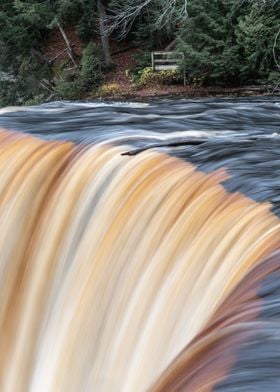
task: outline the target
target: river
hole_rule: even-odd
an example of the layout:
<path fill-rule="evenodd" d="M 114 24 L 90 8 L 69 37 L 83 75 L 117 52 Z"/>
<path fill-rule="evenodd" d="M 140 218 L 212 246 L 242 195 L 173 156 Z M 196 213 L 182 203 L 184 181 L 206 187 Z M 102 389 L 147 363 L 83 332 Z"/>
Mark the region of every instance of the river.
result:
<path fill-rule="evenodd" d="M 56 203 L 52 204 L 49 191 L 43 192 L 46 181 L 51 184 L 55 162 L 51 161 L 50 170 L 45 163 L 40 170 L 21 171 L 21 164 L 11 153 L 18 153 L 15 149 L 3 156 L 3 168 L 8 161 L 7 177 L 3 171 L 3 192 L 9 196 L 0 200 L 8 206 L 1 206 L 0 238 L 2 271 L 1 285 L 4 295 L 26 299 L 25 290 L 36 305 L 37 295 L 31 288 L 44 288 L 50 301 L 48 311 L 43 308 L 44 301 L 27 316 L 21 310 L 14 319 L 19 301 L 13 301 L 3 325 L 15 332 L 2 333 L 3 347 L 12 347 L 17 340 L 22 361 L 14 361 L 11 355 L 9 372 L 5 373 L 6 385 L 23 385 L 20 376 L 29 386 L 24 368 L 28 366 L 29 339 L 21 338 L 23 325 L 37 355 L 41 347 L 41 360 L 34 361 L 32 377 L 34 390 L 50 391 L 48 384 L 57 380 L 47 375 L 57 372 L 63 390 L 81 390 L 81 382 L 90 390 L 87 381 L 93 361 L 97 362 L 93 384 L 100 382 L 100 391 L 127 390 L 143 390 L 151 363 L 158 372 L 157 363 L 166 368 L 158 351 L 169 347 L 171 341 L 164 336 L 173 336 L 173 323 L 180 321 L 178 329 L 181 344 L 196 325 L 205 327 L 204 331 L 186 350 L 195 348 L 187 363 L 183 344 L 172 355 L 178 373 L 168 369 L 154 391 L 183 391 L 210 390 L 234 392 L 280 391 L 280 345 L 279 330 L 280 320 L 280 280 L 279 253 L 260 263 L 259 259 L 264 247 L 274 251 L 279 240 L 275 227 L 279 229 L 278 219 L 241 196 L 222 196 L 222 208 L 217 198 L 224 190 L 218 184 L 200 197 L 194 189 L 207 185 L 211 189 L 211 178 L 195 172 L 189 188 L 179 178 L 182 163 L 176 159 L 176 171 L 172 165 L 167 173 L 160 171 L 169 165 L 168 157 L 161 154 L 155 177 L 152 156 L 146 183 L 136 176 L 138 165 L 132 170 L 127 160 L 127 173 L 134 172 L 137 186 L 134 195 L 132 179 L 124 175 L 120 184 L 114 177 L 123 163 L 119 152 L 111 160 L 118 163 L 115 168 L 96 153 L 96 161 L 85 154 L 64 174 L 67 180 L 57 193 L 49 186 Z M 82 144 L 98 143 L 120 145 L 128 152 L 152 147 L 195 164 L 199 170 L 208 173 L 224 167 L 230 176 L 223 183 L 228 190 L 241 192 L 258 201 L 269 202 L 273 211 L 280 217 L 280 98 L 261 98 L 156 100 L 144 103 L 130 102 L 53 102 L 32 107 L 0 109 L 0 127 L 29 133 L 47 140 L 68 140 Z M 232 283 L 233 275 L 239 283 L 213 319 L 205 316 L 211 311 L 214 293 L 218 299 Z M 110 350 L 126 354 L 127 340 L 137 341 L 138 335 L 142 338 L 131 363 L 119 354 L 112 360 Z M 54 356 L 51 350 L 61 346 L 55 341 L 66 334 L 63 328 L 69 330 L 69 340 L 61 352 L 69 354 L 71 360 L 65 370 L 62 365 L 69 357 Z M 145 303 L 148 310 L 143 317 L 146 327 L 130 327 Z M 126 310 L 132 318 L 121 341 L 119 334 Z M 198 197 L 173 231 L 172 213 L 175 222 L 193 198 Z M 32 330 L 42 324 L 42 348 L 33 337 Z M 162 265 L 164 259 L 166 264 L 163 271 L 145 281 L 144 277 Z M 113 389 L 111 381 L 122 383 L 125 376 L 128 380 L 126 389 Z M 54 264 L 57 271 L 49 290 L 48 284 Z M 180 191 L 175 202 L 172 185 L 173 180 Z M 32 153 L 22 165 L 29 167 L 32 158 L 37 163 Z M 154 328 L 153 320 L 159 309 L 163 310 Z M 79 301 L 79 290 L 88 282 L 87 288 Z M 93 274 L 93 260 L 100 260 L 100 265 Z M 142 284 L 144 292 L 138 298 L 135 293 Z M 179 234 L 186 224 L 186 233 L 182 241 Z M 167 221 L 171 235 L 165 240 Z M 157 218 L 148 220 L 150 209 Z M 267 227 L 262 225 L 266 218 L 272 223 Z M 173 207 L 163 204 L 170 197 Z M 189 166 L 183 165 L 184 170 L 190 177 Z M 64 286 L 70 274 L 69 283 L 68 292 Z M 181 294 L 181 301 L 169 302 Z M 148 304 L 157 304 L 153 309 L 150 313 Z M 230 356 L 238 346 L 238 356 Z M 211 325 L 198 323 L 205 318 Z M 210 225 L 209 214 L 217 224 Z M 123 307 L 123 315 L 117 310 L 121 303 Z M 18 268 L 23 259 L 28 265 Z M 39 212 L 35 209 L 41 203 L 43 207 Z M 37 268 L 43 268 L 43 272 L 36 274 Z M 123 373 L 117 374 L 122 363 Z M 34 235 L 39 229 L 42 237 Z M 130 372 L 126 372 L 126 366 L 131 366 Z M 96 335 L 95 345 L 91 334 Z M 134 352 L 134 342 L 129 348 Z M 149 325 L 151 335 L 146 334 Z"/>
<path fill-rule="evenodd" d="M 160 150 L 193 162 L 203 171 L 209 172 L 215 169 L 223 167 L 227 168 L 230 178 L 224 182 L 229 191 L 240 191 L 258 201 L 267 201 L 272 203 L 274 212 L 280 215 L 280 97 L 255 97 L 253 98 L 218 98 L 189 100 L 185 99 L 161 99 L 142 103 L 132 102 L 53 102 L 30 107 L 8 108 L 0 109 L 0 126 L 33 134 L 49 140 L 69 140 L 79 143 L 110 143 L 127 145 L 127 150 L 161 144 L 184 141 L 190 137 L 206 139 L 206 143 L 199 145 L 184 145 L 176 147 L 161 147 Z M 249 139 L 255 136 L 256 140 Z"/>

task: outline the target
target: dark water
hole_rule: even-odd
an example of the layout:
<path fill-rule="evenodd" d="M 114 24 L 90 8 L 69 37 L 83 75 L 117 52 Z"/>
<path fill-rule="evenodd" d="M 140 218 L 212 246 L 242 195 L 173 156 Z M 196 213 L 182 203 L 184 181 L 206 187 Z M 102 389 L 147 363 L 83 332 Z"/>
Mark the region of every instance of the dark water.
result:
<path fill-rule="evenodd" d="M 222 167 L 226 167 L 231 177 L 224 185 L 232 191 L 241 191 L 258 201 L 270 201 L 274 212 L 280 216 L 280 98 L 253 98 L 249 99 L 164 100 L 156 101 L 145 104 L 141 103 L 63 102 L 56 102 L 9 112 L 3 111 L 0 117 L 0 126 L 7 128 L 31 133 L 47 139 L 72 140 L 79 143 L 108 142 L 125 145 L 128 151 L 137 148 L 163 144 L 159 149 L 195 163 L 199 169 L 207 172 Z M 240 350 L 238 359 L 229 376 L 216 388 L 220 391 L 280 391 L 280 276 L 279 267 L 275 272 L 271 274 L 260 284 L 259 297 L 263 302 L 263 310 L 256 322 L 260 324 L 258 334 Z M 204 143 L 197 145 L 183 145 L 175 147 L 164 146 L 164 144 L 185 141 L 190 137 L 203 139 Z"/>
<path fill-rule="evenodd" d="M 0 126 L 31 133 L 47 139 L 70 140 L 80 143 L 104 142 L 108 141 L 126 145 L 128 150 L 141 147 L 183 141 L 191 137 L 203 138 L 208 142 L 195 146 L 186 145 L 172 148 L 163 147 L 159 149 L 195 163 L 202 171 L 210 171 L 222 167 L 227 167 L 232 178 L 224 183 L 230 191 L 238 190 L 259 201 L 270 201 L 273 205 L 273 209 L 279 216 L 280 212 L 280 98 L 271 98 L 179 100 L 160 100 L 147 103 L 113 103 L 91 102 L 55 102 L 13 111 L 0 113 Z M 247 140 L 255 136 L 258 140 Z"/>

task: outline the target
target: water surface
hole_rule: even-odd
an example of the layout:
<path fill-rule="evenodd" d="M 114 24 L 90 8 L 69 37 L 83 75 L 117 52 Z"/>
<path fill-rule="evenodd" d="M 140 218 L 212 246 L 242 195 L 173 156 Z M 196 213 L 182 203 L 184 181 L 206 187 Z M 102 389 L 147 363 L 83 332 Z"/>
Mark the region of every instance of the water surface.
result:
<path fill-rule="evenodd" d="M 186 142 L 189 137 L 203 138 L 208 142 L 195 146 L 187 144 L 175 147 L 160 147 L 161 150 L 195 163 L 199 169 L 208 172 L 221 167 L 226 167 L 231 177 L 225 184 L 230 191 L 241 191 L 258 201 L 270 201 L 276 214 L 280 213 L 280 97 L 259 98 L 218 98 L 189 100 L 185 99 L 162 99 L 145 103 L 125 102 L 53 102 L 30 107 L 0 110 L 0 126 L 33 134 L 49 140 L 69 140 L 79 143 L 111 143 L 127 145 L 127 150 L 155 145 L 163 145 L 176 142 Z"/>

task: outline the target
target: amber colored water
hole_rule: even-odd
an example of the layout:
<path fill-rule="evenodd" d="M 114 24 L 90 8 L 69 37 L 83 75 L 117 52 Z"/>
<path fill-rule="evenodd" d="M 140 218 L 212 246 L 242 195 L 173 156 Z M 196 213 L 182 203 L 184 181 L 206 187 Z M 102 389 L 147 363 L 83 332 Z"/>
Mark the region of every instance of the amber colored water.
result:
<path fill-rule="evenodd" d="M 77 146 L 70 142 L 46 141 L 15 132 L 1 131 L 0 136 L 0 385 L 1 391 L 68 391 L 136 392 L 149 391 L 205 391 L 238 387 L 238 374 L 240 391 L 245 385 L 238 367 L 248 355 L 262 357 L 261 349 L 253 346 L 258 339 L 277 342 L 277 301 L 270 296 L 278 290 L 273 278 L 279 271 L 279 245 L 280 221 L 270 210 L 270 203 L 258 203 L 240 193 L 229 193 L 220 183 L 229 176 L 224 169 L 206 174 L 196 170 L 195 166 L 170 155 L 151 150 L 132 157 L 122 156 L 125 147 L 107 145 Z M 266 361 L 280 358 L 276 342 L 274 351 L 270 347 Z M 256 381 L 260 376 L 255 369 Z"/>

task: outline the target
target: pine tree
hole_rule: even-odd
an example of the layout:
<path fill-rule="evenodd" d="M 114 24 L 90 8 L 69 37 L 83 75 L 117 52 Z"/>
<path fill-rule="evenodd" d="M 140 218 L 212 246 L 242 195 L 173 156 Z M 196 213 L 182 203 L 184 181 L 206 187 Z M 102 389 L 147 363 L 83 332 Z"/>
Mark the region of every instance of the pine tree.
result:
<path fill-rule="evenodd" d="M 204 84 L 227 84 L 232 85 L 248 83 L 265 82 L 274 68 L 273 53 L 272 49 L 274 36 L 279 28 L 280 12 L 280 2 L 271 1 L 241 2 L 237 0 L 229 0 L 225 1 L 217 0 L 190 0 L 188 4 L 189 17 L 180 34 L 184 42 L 177 46 L 179 50 L 183 50 L 185 54 L 185 69 L 190 81 L 195 81 Z"/>

